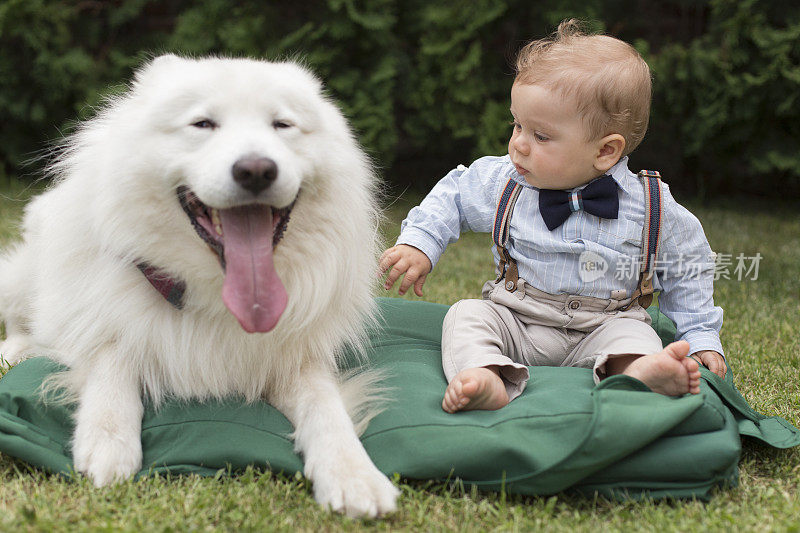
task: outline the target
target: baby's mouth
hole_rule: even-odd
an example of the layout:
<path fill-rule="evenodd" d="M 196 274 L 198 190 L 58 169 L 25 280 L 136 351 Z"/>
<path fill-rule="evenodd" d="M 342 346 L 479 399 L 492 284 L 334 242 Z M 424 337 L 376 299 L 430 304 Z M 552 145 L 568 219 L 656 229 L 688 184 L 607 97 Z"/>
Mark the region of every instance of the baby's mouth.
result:
<path fill-rule="evenodd" d="M 525 176 L 524 175 L 529 173 L 529 171 L 523 167 L 515 163 L 514 162 L 514 166 L 519 175 Z"/>

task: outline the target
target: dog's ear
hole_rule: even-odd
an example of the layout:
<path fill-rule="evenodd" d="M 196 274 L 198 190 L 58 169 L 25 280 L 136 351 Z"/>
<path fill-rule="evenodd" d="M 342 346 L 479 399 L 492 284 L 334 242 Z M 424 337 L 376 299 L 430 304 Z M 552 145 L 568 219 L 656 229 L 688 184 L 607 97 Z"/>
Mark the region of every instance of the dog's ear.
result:
<path fill-rule="evenodd" d="M 166 71 L 173 68 L 178 64 L 186 60 L 174 54 L 163 54 L 149 61 L 136 71 L 134 78 L 134 83 L 140 83 L 146 78 L 152 77 L 160 72 Z"/>
<path fill-rule="evenodd" d="M 156 57 L 149 62 L 149 67 L 159 68 L 167 65 L 174 64 L 179 61 L 183 61 L 183 59 L 177 55 L 171 53 L 167 53 Z"/>

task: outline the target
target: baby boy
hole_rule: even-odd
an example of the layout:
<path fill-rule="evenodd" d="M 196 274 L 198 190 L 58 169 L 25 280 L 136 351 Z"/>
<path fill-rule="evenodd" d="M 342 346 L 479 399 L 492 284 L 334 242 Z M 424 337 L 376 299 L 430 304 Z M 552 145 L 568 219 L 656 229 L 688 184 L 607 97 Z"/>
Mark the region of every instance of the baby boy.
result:
<path fill-rule="evenodd" d="M 678 340 L 664 349 L 635 293 L 639 280 L 627 266 L 640 257 L 645 213 L 645 194 L 642 179 L 627 169 L 627 157 L 643 139 L 649 120 L 651 77 L 647 64 L 630 45 L 609 36 L 583 34 L 575 21 L 565 21 L 553 37 L 528 43 L 517 57 L 517 74 L 511 90 L 512 133 L 506 157 L 482 157 L 469 166 L 452 170 L 406 218 L 396 245 L 383 253 L 380 264 L 388 291 L 401 276 L 400 295 L 412 287 L 421 297 L 423 283 L 448 244 L 458 239 L 461 231 L 493 232 L 503 189 L 511 179 L 522 186 L 507 222 L 507 240 L 504 248 L 518 273 L 518 283 L 506 284 L 501 280 L 507 266 L 496 245 L 492 248 L 500 277 L 483 285 L 483 299 L 462 300 L 451 307 L 443 322 L 442 349 L 444 371 L 449 383 L 441 406 L 447 411 L 502 408 L 522 392 L 529 377 L 528 365 L 573 366 L 592 368 L 595 381 L 620 373 L 639 379 L 655 392 L 671 396 L 699 393 L 699 362 L 722 377 L 726 370 L 719 334 L 723 311 L 713 304 L 714 258 L 699 221 L 675 201 L 662 183 L 662 223 L 655 281 L 661 310 L 676 323 Z M 559 214 L 548 205 L 555 190 L 571 194 L 571 206 Z M 583 205 L 580 195 L 598 197 L 599 209 Z M 600 266 L 587 274 L 586 263 Z"/>

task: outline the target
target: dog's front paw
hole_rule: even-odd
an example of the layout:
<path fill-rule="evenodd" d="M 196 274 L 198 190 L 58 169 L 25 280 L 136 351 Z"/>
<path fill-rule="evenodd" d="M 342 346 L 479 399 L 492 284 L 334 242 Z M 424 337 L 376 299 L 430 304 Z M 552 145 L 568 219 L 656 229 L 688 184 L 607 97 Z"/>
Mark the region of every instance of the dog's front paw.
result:
<path fill-rule="evenodd" d="M 84 435 L 76 434 L 73 446 L 73 457 L 75 470 L 88 476 L 96 487 L 100 487 L 125 480 L 137 472 L 141 467 L 142 457 L 141 438 L 123 437 L 119 435 L 113 435 L 103 432 L 94 432 L 94 434 Z"/>
<path fill-rule="evenodd" d="M 311 476 L 315 498 L 319 504 L 352 518 L 365 517 L 375 518 L 396 510 L 396 500 L 400 491 L 372 463 L 369 459 L 362 460 L 351 457 L 337 457 L 338 461 L 316 466 Z"/>
<path fill-rule="evenodd" d="M 28 337 L 21 335 L 11 335 L 4 341 L 0 343 L 0 362 L 12 366 L 32 356 L 32 347 L 28 341 Z"/>

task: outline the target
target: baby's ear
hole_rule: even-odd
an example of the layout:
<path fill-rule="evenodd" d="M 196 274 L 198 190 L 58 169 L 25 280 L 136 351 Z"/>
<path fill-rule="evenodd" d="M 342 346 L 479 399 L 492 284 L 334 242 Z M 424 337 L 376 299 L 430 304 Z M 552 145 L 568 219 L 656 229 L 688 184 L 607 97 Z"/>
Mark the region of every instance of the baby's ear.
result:
<path fill-rule="evenodd" d="M 626 143 L 624 137 L 619 134 L 609 134 L 598 141 L 597 145 L 598 149 L 596 154 L 594 167 L 599 171 L 606 172 L 618 162 L 623 155 Z"/>

